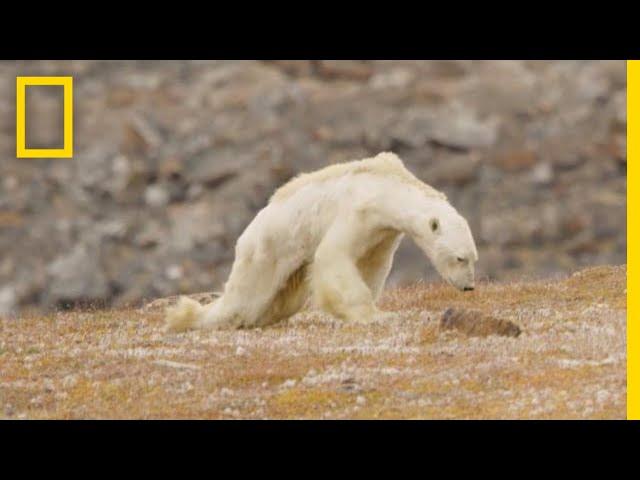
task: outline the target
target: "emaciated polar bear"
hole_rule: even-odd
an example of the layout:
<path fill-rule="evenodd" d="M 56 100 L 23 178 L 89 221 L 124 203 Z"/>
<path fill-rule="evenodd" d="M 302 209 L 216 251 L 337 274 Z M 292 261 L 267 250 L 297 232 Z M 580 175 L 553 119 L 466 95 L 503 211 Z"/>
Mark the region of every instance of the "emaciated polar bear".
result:
<path fill-rule="evenodd" d="M 167 310 L 167 330 L 179 331 L 194 328 L 241 328 L 265 326 L 289 317 L 301 309 L 310 300 L 318 307 L 337 317 L 352 321 L 366 322 L 392 314 L 379 311 L 375 305 L 391 268 L 394 255 L 404 234 L 413 239 L 431 261 L 442 277 L 460 290 L 472 290 L 474 286 L 474 265 L 479 256 L 467 222 L 448 202 L 445 195 L 422 182 L 406 169 L 401 160 L 394 153 L 384 152 L 372 158 L 329 166 L 318 171 L 296 177 L 280 188 L 239 237 L 235 251 L 235 261 L 221 297 L 204 306 L 186 297 L 181 297 L 175 306 Z"/>

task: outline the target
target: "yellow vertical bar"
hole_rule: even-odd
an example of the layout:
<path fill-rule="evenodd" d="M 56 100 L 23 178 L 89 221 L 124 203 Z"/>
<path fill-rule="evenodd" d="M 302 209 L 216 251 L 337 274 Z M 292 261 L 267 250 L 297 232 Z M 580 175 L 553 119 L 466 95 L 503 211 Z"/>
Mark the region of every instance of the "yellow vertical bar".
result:
<path fill-rule="evenodd" d="M 64 143 L 63 147 L 66 157 L 73 157 L 73 78 L 69 76 L 64 85 Z"/>
<path fill-rule="evenodd" d="M 640 193 L 638 165 L 640 153 L 640 60 L 628 60 L 627 65 L 627 261 L 628 265 L 627 276 L 627 418 L 636 420 L 640 419 L 640 327 L 639 319 L 640 311 L 640 263 L 638 259 L 640 252 L 640 225 L 637 214 L 634 221 L 633 215 L 640 207 Z"/>
<path fill-rule="evenodd" d="M 21 159 L 24 155 L 24 150 L 26 149 L 25 130 L 25 91 L 26 87 L 22 78 L 18 77 L 16 79 L 16 157 Z"/>

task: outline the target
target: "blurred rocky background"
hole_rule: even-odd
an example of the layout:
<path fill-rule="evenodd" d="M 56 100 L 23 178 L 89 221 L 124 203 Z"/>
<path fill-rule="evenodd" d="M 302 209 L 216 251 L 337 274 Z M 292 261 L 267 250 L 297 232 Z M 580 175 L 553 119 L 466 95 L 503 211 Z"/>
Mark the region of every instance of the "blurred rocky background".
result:
<path fill-rule="evenodd" d="M 469 220 L 479 248 L 478 277 L 486 280 L 556 276 L 590 264 L 626 263 L 626 67 L 623 61 L 47 61 L 26 62 L 0 61 L 0 314 L 36 309 L 64 308 L 76 305 L 122 305 L 169 294 L 220 289 L 229 271 L 235 240 L 276 188 L 298 172 L 393 150 L 419 178 L 445 192 L 454 206 Z M 74 79 L 74 159 L 15 159 L 15 77 L 19 75 L 72 75 Z M 60 96 L 45 89 L 29 94 L 27 127 L 39 144 L 59 144 Z M 389 281 L 392 285 L 437 277 L 415 246 L 404 240 Z"/>

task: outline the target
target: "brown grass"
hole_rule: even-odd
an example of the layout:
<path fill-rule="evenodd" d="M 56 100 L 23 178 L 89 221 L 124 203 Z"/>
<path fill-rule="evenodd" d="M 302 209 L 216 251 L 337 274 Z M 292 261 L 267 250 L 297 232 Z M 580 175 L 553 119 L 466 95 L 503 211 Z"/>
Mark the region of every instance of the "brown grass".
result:
<path fill-rule="evenodd" d="M 345 323 L 316 312 L 301 313 L 284 324 L 259 330 L 162 334 L 162 312 L 145 310 L 78 311 L 0 320 L 0 418 L 521 418 L 626 418 L 626 267 L 592 267 L 561 281 L 479 285 L 475 291 L 463 294 L 441 284 L 424 284 L 388 291 L 381 307 L 402 313 L 399 319 L 366 325 Z M 523 330 L 518 338 L 498 336 L 470 337 L 457 330 L 443 331 L 438 324 L 443 312 L 449 307 L 476 311 L 518 324 Z"/>

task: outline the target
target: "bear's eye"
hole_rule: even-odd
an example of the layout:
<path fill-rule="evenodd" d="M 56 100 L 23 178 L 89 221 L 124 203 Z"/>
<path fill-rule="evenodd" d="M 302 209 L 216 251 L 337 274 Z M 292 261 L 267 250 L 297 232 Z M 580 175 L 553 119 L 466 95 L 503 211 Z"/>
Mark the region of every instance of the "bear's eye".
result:
<path fill-rule="evenodd" d="M 462 257 L 457 257 L 457 261 L 461 263 L 465 263 L 466 262 L 466 258 Z"/>
<path fill-rule="evenodd" d="M 436 232 L 439 228 L 439 223 L 437 219 L 431 219 L 430 222 L 430 227 L 432 232 Z"/>

